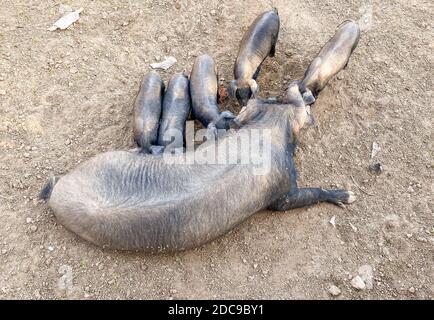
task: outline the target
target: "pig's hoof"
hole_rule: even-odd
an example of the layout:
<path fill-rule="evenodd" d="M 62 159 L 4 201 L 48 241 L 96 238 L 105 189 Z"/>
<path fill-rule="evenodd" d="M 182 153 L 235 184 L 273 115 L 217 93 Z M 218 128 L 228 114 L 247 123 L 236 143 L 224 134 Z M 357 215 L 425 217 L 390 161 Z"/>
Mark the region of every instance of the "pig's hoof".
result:
<path fill-rule="evenodd" d="M 164 146 L 152 145 L 150 147 L 150 153 L 155 155 L 162 154 L 163 154 L 163 153 L 165 149 L 165 147 Z"/>
<path fill-rule="evenodd" d="M 354 192 L 350 191 L 347 191 L 348 195 L 347 201 L 346 203 L 350 204 L 354 202 L 354 200 L 355 202 L 357 198 Z"/>
<path fill-rule="evenodd" d="M 329 190 L 330 194 L 329 193 L 329 198 L 327 201 L 335 204 L 343 208 L 345 208 L 345 204 L 349 204 L 353 203 L 356 199 L 356 195 L 352 191 L 344 190 Z"/>

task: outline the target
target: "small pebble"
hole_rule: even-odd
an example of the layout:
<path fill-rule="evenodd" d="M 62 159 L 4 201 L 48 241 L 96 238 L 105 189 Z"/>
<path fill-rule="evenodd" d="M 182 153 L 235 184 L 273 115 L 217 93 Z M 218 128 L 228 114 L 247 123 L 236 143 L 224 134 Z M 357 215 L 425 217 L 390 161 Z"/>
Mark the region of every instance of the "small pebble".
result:
<path fill-rule="evenodd" d="M 328 290 L 329 293 L 333 296 L 337 296 L 341 294 L 341 290 L 336 286 L 335 285 L 331 285 Z"/>
<path fill-rule="evenodd" d="M 411 293 L 414 294 L 415 292 L 415 288 L 413 287 L 411 287 L 407 290 Z"/>
<path fill-rule="evenodd" d="M 351 222 L 350 224 L 349 222 L 350 226 L 354 232 L 357 232 L 358 231 L 357 227 L 355 227 Z"/>
<path fill-rule="evenodd" d="M 374 142 L 372 144 L 371 158 L 374 158 L 381 149 L 381 148 L 379 144 L 380 143 Z"/>
<path fill-rule="evenodd" d="M 383 168 L 381 164 L 382 163 L 376 162 L 378 163 L 371 164 L 369 167 L 370 171 L 376 174 L 379 174 L 383 172 Z"/>
<path fill-rule="evenodd" d="M 373 289 L 373 270 L 372 266 L 368 265 L 363 265 L 358 269 L 358 273 L 364 283 L 365 283 L 366 289 L 370 289 L 369 290 Z"/>
<path fill-rule="evenodd" d="M 428 240 L 422 237 L 418 237 L 415 239 L 419 242 L 426 243 L 428 242 Z"/>
<path fill-rule="evenodd" d="M 41 298 L 42 297 L 39 290 L 37 289 L 35 289 L 33 293 L 36 298 Z"/>
<path fill-rule="evenodd" d="M 366 288 L 366 284 L 365 283 L 360 276 L 356 276 L 351 280 L 351 284 L 355 289 L 360 290 L 364 290 Z"/>
<path fill-rule="evenodd" d="M 334 227 L 336 227 L 336 221 L 335 223 L 336 218 L 334 215 L 329 221 L 330 224 Z"/>
<path fill-rule="evenodd" d="M 163 35 L 159 37 L 158 40 L 160 42 L 164 42 L 168 41 L 168 37 L 164 35 Z"/>

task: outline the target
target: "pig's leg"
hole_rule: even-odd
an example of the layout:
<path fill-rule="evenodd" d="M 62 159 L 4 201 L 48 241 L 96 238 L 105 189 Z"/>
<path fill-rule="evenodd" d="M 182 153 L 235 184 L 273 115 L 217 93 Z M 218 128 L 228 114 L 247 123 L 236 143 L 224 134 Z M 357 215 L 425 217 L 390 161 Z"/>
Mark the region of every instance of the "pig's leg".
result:
<path fill-rule="evenodd" d="M 293 191 L 293 192 L 286 194 L 279 199 L 270 206 L 269 209 L 280 211 L 285 211 L 290 209 L 303 207 L 312 205 L 316 204 L 320 202 L 327 202 L 335 204 L 340 206 L 354 202 L 356 198 L 353 192 L 345 190 L 328 190 L 320 188 L 301 188 Z"/>
<path fill-rule="evenodd" d="M 275 37 L 274 37 L 272 45 L 269 53 L 269 57 L 274 57 L 275 55 L 276 49 L 276 45 L 278 38 L 278 33 L 279 33 L 278 31 Z"/>
<path fill-rule="evenodd" d="M 258 77 L 261 70 L 262 63 L 261 63 L 256 70 L 253 76 L 251 77 L 255 80 L 257 80 L 257 76 Z"/>

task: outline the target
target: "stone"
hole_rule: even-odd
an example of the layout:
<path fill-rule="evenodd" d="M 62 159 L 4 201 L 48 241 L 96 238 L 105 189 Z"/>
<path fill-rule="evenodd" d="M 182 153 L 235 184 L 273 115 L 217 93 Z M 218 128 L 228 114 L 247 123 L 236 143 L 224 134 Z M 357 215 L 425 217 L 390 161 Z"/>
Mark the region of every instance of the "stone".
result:
<path fill-rule="evenodd" d="M 366 288 L 366 284 L 365 283 L 360 276 L 356 275 L 351 281 L 351 283 L 352 287 L 358 290 L 364 290 Z"/>
<path fill-rule="evenodd" d="M 331 285 L 328 290 L 329 294 L 333 296 L 337 296 L 341 294 L 341 290 L 336 286 L 335 285 Z"/>
<path fill-rule="evenodd" d="M 360 277 L 363 281 L 365 283 L 366 289 L 370 290 L 373 289 L 373 270 L 372 266 L 368 265 L 364 265 L 360 267 L 359 266 L 358 273 Z"/>
<path fill-rule="evenodd" d="M 168 37 L 164 35 L 161 35 L 158 39 L 159 42 L 164 42 L 168 41 Z"/>

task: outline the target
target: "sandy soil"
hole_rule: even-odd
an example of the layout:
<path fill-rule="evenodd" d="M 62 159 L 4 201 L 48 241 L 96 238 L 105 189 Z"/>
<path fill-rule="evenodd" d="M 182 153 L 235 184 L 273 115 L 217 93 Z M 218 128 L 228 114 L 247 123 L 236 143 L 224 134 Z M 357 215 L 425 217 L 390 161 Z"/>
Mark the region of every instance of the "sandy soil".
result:
<path fill-rule="evenodd" d="M 75 8 L 84 7 L 81 18 L 71 29 L 49 33 L 47 29 L 59 16 L 59 1 L 0 1 L 0 298 L 164 298 L 239 298 L 400 299 L 413 298 L 430 299 L 434 298 L 433 113 L 433 4 L 430 0 L 364 1 L 277 0 L 272 3 L 279 9 L 282 27 L 275 58 L 266 62 L 259 79 L 262 96 L 279 95 L 291 79 L 300 78 L 309 62 L 342 21 L 348 18 L 360 21 L 364 30 L 360 43 L 347 68 L 324 91 L 315 106 L 316 125 L 304 131 L 296 159 L 299 170 L 299 186 L 347 187 L 357 193 L 358 201 L 345 209 L 327 204 L 281 213 L 261 212 L 227 235 L 201 248 L 176 254 L 149 255 L 138 252 L 123 253 L 100 249 L 83 241 L 57 224 L 50 210 L 35 197 L 48 175 L 66 173 L 78 164 L 103 151 L 133 147 L 131 124 L 132 104 L 141 76 L 150 69 L 149 64 L 169 55 L 176 56 L 178 63 L 162 75 L 166 81 L 173 72 L 191 68 L 195 55 L 208 52 L 215 57 L 226 83 L 231 79 L 232 66 L 242 34 L 256 15 L 270 8 L 270 1 L 138 1 L 99 1 L 81 0 L 65 2 Z M 350 282 L 359 273 L 369 288 L 357 291 Z M 379 161 L 385 170 L 380 174 L 371 173 L 369 166 Z M 381 151 L 371 159 L 372 142 L 380 144 Z M 328 292 L 332 284 L 342 292 L 336 298 Z M 238 113 L 239 108 L 229 103 L 228 108 Z M 333 216 L 336 227 L 328 222 Z"/>

